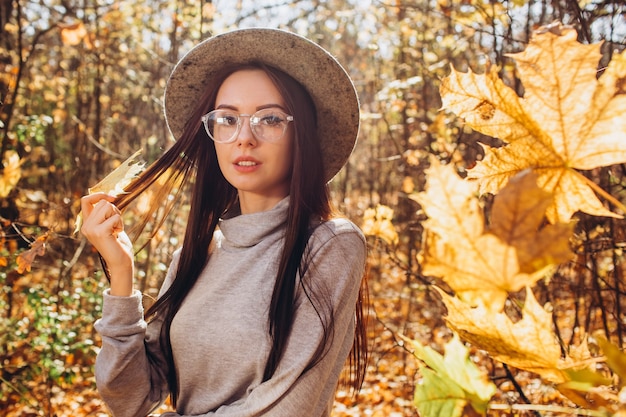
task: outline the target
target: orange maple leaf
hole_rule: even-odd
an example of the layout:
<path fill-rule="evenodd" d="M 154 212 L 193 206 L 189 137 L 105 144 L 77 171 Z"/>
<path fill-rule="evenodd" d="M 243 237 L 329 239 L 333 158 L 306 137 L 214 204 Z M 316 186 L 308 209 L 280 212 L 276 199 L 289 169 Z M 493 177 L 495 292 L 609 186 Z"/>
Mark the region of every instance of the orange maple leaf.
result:
<path fill-rule="evenodd" d="M 468 178 L 478 180 L 481 193 L 497 193 L 511 177 L 526 169 L 530 169 L 537 174 L 539 187 L 554 195 L 554 200 L 546 210 L 550 222 L 568 221 L 575 212 L 580 211 L 593 215 L 621 217 L 607 209 L 597 197 L 598 193 L 626 212 L 624 206 L 578 171 L 626 162 L 626 95 L 623 88 L 626 83 L 626 53 L 616 54 L 604 73 L 597 78 L 597 64 L 600 57 L 600 44 L 586 45 L 578 44 L 576 30 L 569 28 L 554 27 L 550 30 L 535 34 L 525 52 L 510 55 L 516 60 L 525 93 L 522 99 L 498 77 L 497 68 L 492 68 L 486 74 L 462 73 L 452 70 L 451 75 L 443 80 L 440 89 L 443 107 L 462 117 L 469 126 L 484 134 L 502 139 L 507 144 L 499 148 L 485 147 L 485 158 L 468 172 Z"/>
<path fill-rule="evenodd" d="M 34 260 L 37 256 L 41 256 L 45 254 L 45 245 L 49 237 L 50 232 L 47 232 L 40 236 L 30 245 L 30 249 L 24 251 L 19 254 L 16 260 L 18 266 L 16 271 L 21 274 L 25 272 L 30 272 Z"/>
<path fill-rule="evenodd" d="M 553 202 L 553 195 L 537 186 L 537 175 L 529 170 L 523 172 L 512 178 L 506 186 L 495 196 L 492 208 L 492 214 L 488 231 L 516 249 L 516 255 L 520 272 L 530 274 L 540 271 L 544 268 L 570 260 L 574 257 L 569 242 L 569 238 L 573 233 L 573 223 L 559 223 L 543 225 L 546 211 Z"/>

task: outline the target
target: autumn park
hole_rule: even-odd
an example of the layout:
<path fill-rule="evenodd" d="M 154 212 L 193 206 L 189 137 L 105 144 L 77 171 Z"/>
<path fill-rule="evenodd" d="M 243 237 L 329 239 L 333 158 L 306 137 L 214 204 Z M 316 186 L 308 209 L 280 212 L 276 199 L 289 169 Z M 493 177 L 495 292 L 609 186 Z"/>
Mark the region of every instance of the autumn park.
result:
<path fill-rule="evenodd" d="M 122 193 L 127 182 L 172 144 L 163 114 L 163 91 L 169 75 L 178 59 L 202 39 L 234 29 L 259 26 L 286 29 L 306 36 L 331 52 L 354 79 L 360 102 L 360 129 L 357 145 L 347 165 L 330 183 L 334 204 L 365 233 L 368 242 L 369 334 L 370 357 L 362 391 L 337 390 L 332 416 L 421 417 L 500 416 L 626 416 L 626 6 L 622 0 L 148 0 L 2 0 L 0 12 L 0 416 L 101 417 L 110 416 L 95 387 L 94 364 L 101 340 L 93 325 L 102 313 L 102 293 L 108 285 L 97 253 L 79 231 L 80 197 L 90 192 Z M 154 301 L 172 256 L 181 243 L 189 201 L 184 197 L 164 224 L 149 223 L 134 241 L 137 262 L 135 284 L 148 304 Z M 147 192 L 122 214 L 130 230 L 155 196 Z M 159 411 L 172 410 L 167 401 Z"/>

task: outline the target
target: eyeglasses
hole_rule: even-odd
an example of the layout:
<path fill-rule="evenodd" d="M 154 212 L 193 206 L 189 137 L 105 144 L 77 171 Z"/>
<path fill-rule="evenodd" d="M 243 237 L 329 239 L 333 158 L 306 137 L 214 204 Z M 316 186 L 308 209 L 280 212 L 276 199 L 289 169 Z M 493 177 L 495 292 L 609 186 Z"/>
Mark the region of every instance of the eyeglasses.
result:
<path fill-rule="evenodd" d="M 243 123 L 242 118 L 248 117 L 252 133 L 257 139 L 268 142 L 275 142 L 279 140 L 284 136 L 289 122 L 294 121 L 293 116 L 287 114 L 277 109 L 262 109 L 251 115 L 247 114 L 239 114 L 231 110 L 221 109 L 217 109 L 208 113 L 201 118 L 207 133 L 212 140 L 218 143 L 225 144 L 234 142 L 240 132 Z"/>

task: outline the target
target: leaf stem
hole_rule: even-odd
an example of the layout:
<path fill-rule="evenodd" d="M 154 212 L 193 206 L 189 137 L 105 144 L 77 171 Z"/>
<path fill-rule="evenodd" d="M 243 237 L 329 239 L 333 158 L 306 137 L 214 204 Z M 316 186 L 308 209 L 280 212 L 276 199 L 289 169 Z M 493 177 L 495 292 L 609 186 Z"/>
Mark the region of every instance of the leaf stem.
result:
<path fill-rule="evenodd" d="M 526 396 L 522 388 L 516 380 L 510 369 L 506 363 L 502 363 L 504 369 L 508 378 L 513 384 L 521 399 L 528 405 L 532 404 L 531 403 L 531 402 Z M 534 415 L 535 413 L 536 417 L 541 417 L 541 415 L 538 410 L 534 410 Z"/>
<path fill-rule="evenodd" d="M 625 205 L 603 189 L 590 179 L 575 170 L 584 181 L 590 187 L 598 194 L 607 200 L 616 207 L 624 213 L 626 213 L 626 205 Z"/>
<path fill-rule="evenodd" d="M 611 415 L 604 411 L 583 409 L 579 409 L 568 407 L 549 405 L 521 404 L 489 404 L 488 408 L 492 410 L 521 411 L 543 411 L 555 413 L 563 413 L 572 416 L 604 417 L 608 417 Z"/>

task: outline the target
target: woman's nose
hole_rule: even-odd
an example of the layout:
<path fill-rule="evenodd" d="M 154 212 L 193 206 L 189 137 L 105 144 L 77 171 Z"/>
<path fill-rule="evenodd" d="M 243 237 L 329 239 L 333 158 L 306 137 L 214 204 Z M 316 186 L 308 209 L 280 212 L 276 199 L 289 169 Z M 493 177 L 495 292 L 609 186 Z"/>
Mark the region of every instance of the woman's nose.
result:
<path fill-rule="evenodd" d="M 256 138 L 252 130 L 250 122 L 250 117 L 249 116 L 245 117 L 242 117 L 241 126 L 237 139 L 238 144 L 256 144 Z"/>

